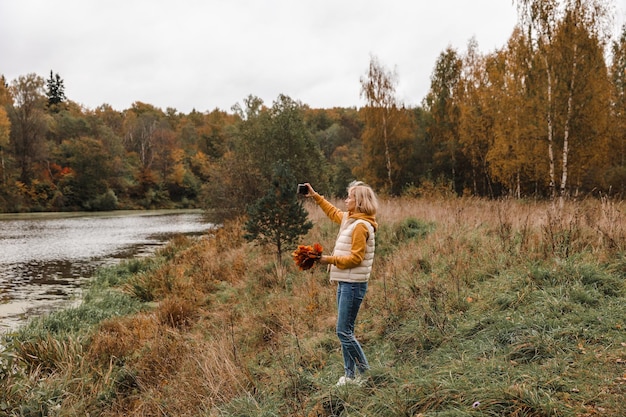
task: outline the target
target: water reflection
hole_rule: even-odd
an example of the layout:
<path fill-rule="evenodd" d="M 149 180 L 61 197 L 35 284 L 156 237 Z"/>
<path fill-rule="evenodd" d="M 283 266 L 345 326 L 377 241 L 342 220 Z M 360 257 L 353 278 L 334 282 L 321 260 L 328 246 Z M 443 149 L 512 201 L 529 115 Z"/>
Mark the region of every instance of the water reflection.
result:
<path fill-rule="evenodd" d="M 122 259 L 149 255 L 177 234 L 203 234 L 213 225 L 198 211 L 143 211 L 131 212 L 52 214 L 0 215 L 0 332 L 21 325 L 30 317 L 56 309 L 76 300 L 82 286 L 100 266 L 117 263 Z"/>

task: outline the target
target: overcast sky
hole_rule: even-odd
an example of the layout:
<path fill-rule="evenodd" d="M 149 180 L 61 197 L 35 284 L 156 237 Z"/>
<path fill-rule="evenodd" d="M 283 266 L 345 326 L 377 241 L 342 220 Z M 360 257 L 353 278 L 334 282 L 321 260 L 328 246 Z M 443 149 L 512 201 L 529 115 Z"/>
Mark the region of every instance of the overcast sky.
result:
<path fill-rule="evenodd" d="M 366 74 L 371 55 L 377 57 L 381 64 L 398 75 L 397 97 L 408 106 L 420 105 L 430 86 L 430 78 L 438 55 L 449 46 L 463 54 L 470 39 L 475 38 L 482 52 L 491 52 L 505 45 L 517 21 L 516 9 L 510 0 L 133 0 L 0 0 L 0 73 L 10 82 L 20 76 L 35 73 L 47 79 L 51 70 L 63 79 L 67 98 L 92 110 L 105 103 L 118 110 L 128 109 L 136 100 L 164 109 L 171 107 L 188 114 L 192 109 L 204 112 L 218 108 L 226 111 L 249 95 L 260 97 L 268 106 L 282 93 L 315 108 L 362 106 L 359 78 Z"/>

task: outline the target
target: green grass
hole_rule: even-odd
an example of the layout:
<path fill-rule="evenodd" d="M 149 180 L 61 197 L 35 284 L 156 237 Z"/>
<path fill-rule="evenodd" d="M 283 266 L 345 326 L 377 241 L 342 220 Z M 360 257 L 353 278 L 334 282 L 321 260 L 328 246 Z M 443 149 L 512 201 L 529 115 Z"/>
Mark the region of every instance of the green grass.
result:
<path fill-rule="evenodd" d="M 622 251 L 625 235 L 615 232 L 608 246 L 598 245 L 594 226 L 550 219 L 550 227 L 516 223 L 515 210 L 529 210 L 529 205 L 509 206 L 506 218 L 494 216 L 495 208 L 480 201 L 437 203 L 417 213 L 387 215 L 380 227 L 374 276 L 357 323 L 357 337 L 362 342 L 372 368 L 364 387 L 333 387 L 342 372 L 341 352 L 334 331 L 334 289 L 322 267 L 302 273 L 287 263 L 282 270 L 257 247 L 243 243 L 236 224 L 201 242 L 176 241 L 151 260 L 134 261 L 100 271 L 81 305 L 37 320 L 5 338 L 6 350 L 0 354 L 0 415 L 17 416 L 77 415 L 108 416 L 188 415 L 214 417 L 249 416 L 330 416 L 425 417 L 457 416 L 566 417 L 621 416 L 626 390 L 626 283 L 626 257 Z M 318 218 L 317 226 L 305 240 L 331 246 L 336 230 Z M 557 231 L 567 229 L 568 239 Z"/>

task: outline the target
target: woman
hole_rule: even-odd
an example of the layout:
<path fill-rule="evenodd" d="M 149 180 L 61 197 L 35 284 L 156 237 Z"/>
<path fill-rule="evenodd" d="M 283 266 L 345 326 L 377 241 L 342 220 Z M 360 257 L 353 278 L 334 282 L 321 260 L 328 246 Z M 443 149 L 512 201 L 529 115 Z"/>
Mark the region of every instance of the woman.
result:
<path fill-rule="evenodd" d="M 354 326 L 359 309 L 366 293 L 374 257 L 375 243 L 375 233 L 378 227 L 375 217 L 378 206 L 377 198 L 372 188 L 360 181 L 355 181 L 348 186 L 348 195 L 345 201 L 346 211 L 341 211 L 316 192 L 309 183 L 304 184 L 308 187 L 307 197 L 312 197 L 328 217 L 334 222 L 341 225 L 332 256 L 321 256 L 320 263 L 330 265 L 330 281 L 338 283 L 337 292 L 337 305 L 338 311 L 336 333 L 341 343 L 345 374 L 337 381 L 337 386 L 353 383 L 360 384 L 364 373 L 370 368 L 362 348 L 354 335 Z"/>

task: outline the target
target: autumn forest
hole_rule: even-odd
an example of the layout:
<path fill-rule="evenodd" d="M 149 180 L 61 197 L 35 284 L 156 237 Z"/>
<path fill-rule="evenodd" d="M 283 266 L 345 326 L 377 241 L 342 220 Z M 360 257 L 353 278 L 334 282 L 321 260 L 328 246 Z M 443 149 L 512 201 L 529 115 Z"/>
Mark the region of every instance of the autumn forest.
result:
<path fill-rule="evenodd" d="M 486 54 L 471 39 L 463 52 L 450 47 L 441 52 L 433 67 L 429 92 L 420 105 L 410 109 L 396 98 L 397 73 L 373 55 L 360 80 L 363 107 L 316 109 L 282 94 L 269 104 L 251 94 L 230 109 L 183 114 L 172 108 L 163 110 L 141 101 L 122 111 L 105 104 L 90 110 L 65 97 L 65 80 L 52 70 L 47 75 L 29 74 L 0 82 L 0 212 L 98 210 L 197 207 L 238 211 L 267 191 L 277 163 L 287 164 L 295 182 L 310 181 L 322 194 L 341 195 L 352 178 L 364 179 L 383 194 L 421 196 L 435 194 L 489 197 L 546 198 L 610 195 L 622 198 L 626 190 L 626 26 L 613 38 L 608 1 L 596 0 L 542 1 L 518 0 L 519 22 L 505 46 Z"/>

